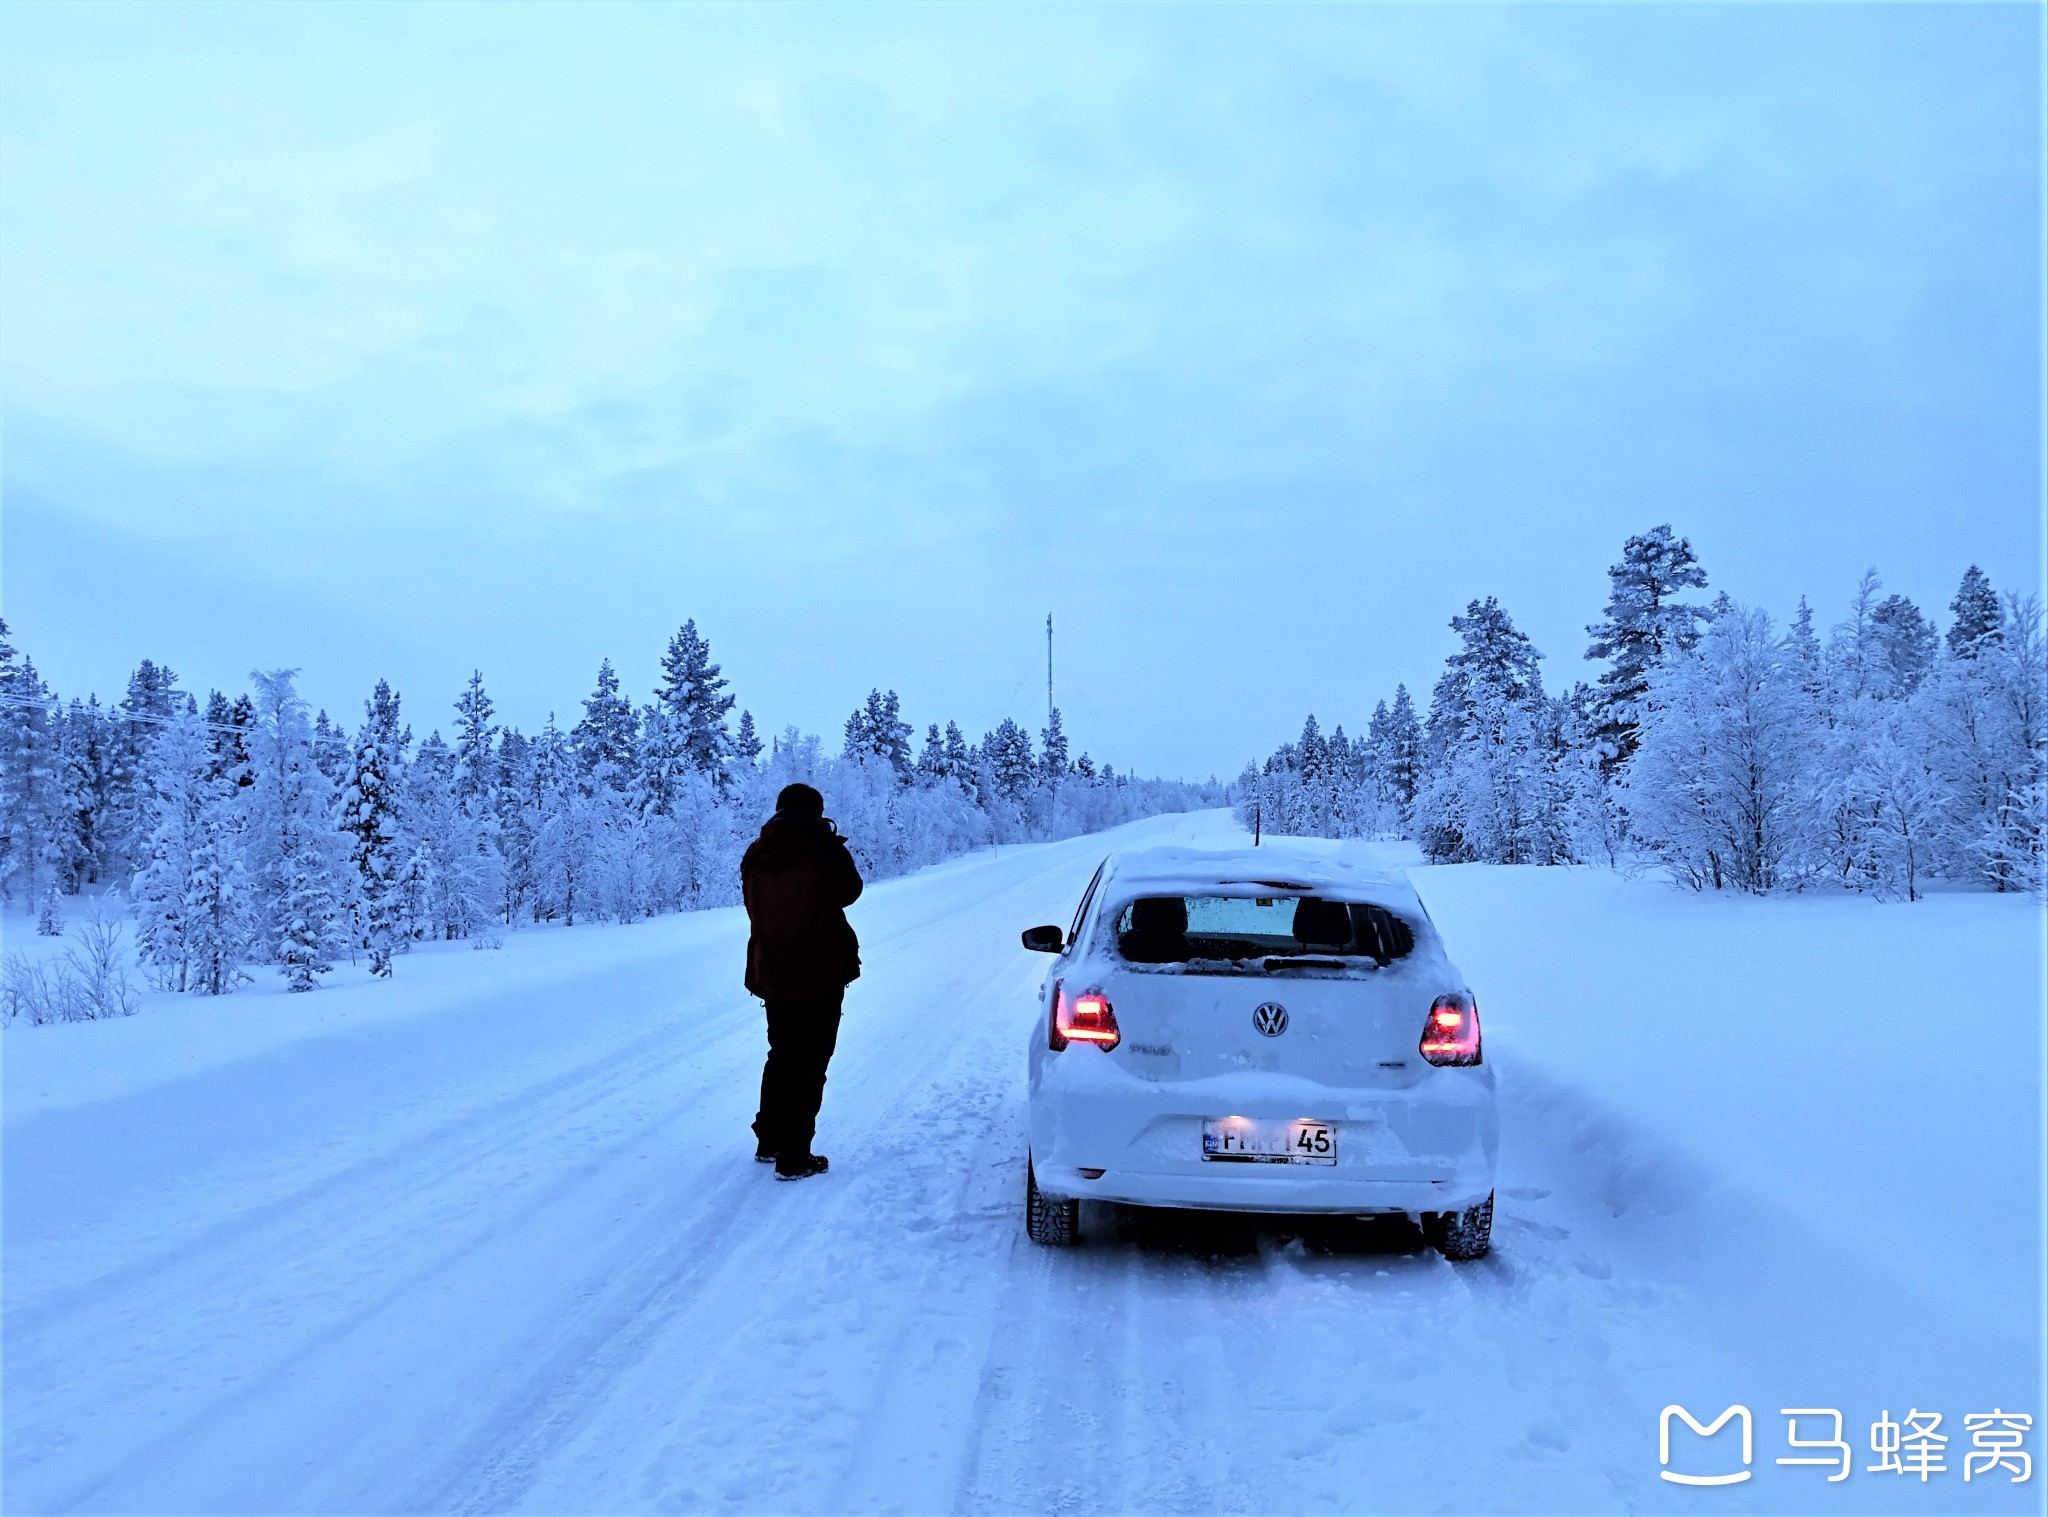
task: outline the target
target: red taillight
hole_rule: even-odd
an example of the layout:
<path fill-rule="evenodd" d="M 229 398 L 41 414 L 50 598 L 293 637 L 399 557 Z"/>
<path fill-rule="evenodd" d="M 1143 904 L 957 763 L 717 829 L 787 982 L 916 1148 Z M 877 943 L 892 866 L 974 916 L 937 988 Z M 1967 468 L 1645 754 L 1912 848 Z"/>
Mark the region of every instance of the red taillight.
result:
<path fill-rule="evenodd" d="M 1055 1051 L 1063 1049 L 1071 1042 L 1088 1043 L 1110 1051 L 1120 1042 L 1120 1032 L 1110 1003 L 1100 992 L 1091 991 L 1069 996 L 1061 985 L 1056 985 L 1053 994 L 1054 1007 L 1049 1030 L 1048 1047 Z"/>
<path fill-rule="evenodd" d="M 1478 1065 L 1481 1061 L 1481 1036 L 1476 999 L 1461 992 L 1438 996 L 1433 1003 L 1419 1046 L 1419 1051 L 1430 1064 L 1441 1066 Z"/>

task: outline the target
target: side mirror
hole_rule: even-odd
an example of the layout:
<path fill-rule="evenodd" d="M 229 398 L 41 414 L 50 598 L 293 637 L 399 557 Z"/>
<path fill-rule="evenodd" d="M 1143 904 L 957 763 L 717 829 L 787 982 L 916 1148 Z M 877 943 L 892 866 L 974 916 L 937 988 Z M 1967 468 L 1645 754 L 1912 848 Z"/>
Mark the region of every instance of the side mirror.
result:
<path fill-rule="evenodd" d="M 1046 925 L 1027 929 L 1021 935 L 1022 944 L 1027 949 L 1040 952 L 1059 953 L 1066 947 L 1062 931 L 1058 926 Z"/>

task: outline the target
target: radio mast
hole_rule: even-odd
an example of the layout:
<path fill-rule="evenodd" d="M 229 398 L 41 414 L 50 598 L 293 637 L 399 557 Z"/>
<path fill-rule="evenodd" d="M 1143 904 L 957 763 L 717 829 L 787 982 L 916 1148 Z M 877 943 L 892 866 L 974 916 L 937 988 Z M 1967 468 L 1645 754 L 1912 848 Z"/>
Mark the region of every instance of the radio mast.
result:
<path fill-rule="evenodd" d="M 1047 647 L 1047 699 L 1048 707 L 1047 730 L 1051 729 L 1055 710 L 1053 672 L 1053 617 L 1049 611 L 1046 621 Z"/>

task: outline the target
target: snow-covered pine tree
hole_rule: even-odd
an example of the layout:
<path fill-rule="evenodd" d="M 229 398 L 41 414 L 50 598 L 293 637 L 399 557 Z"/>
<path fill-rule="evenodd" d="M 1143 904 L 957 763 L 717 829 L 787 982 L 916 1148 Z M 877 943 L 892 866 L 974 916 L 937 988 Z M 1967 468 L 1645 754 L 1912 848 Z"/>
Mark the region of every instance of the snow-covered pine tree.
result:
<path fill-rule="evenodd" d="M 1638 711 L 1654 667 L 1670 653 L 1690 647 L 1705 615 L 1699 606 L 1677 599 L 1685 590 L 1705 587 L 1708 580 L 1687 539 L 1675 536 L 1668 523 L 1626 539 L 1621 561 L 1609 567 L 1610 592 L 1603 620 L 1586 628 L 1592 640 L 1585 656 L 1610 662 L 1598 681 L 1599 713 L 1598 736 L 1606 751 L 1605 766 L 1610 775 L 1635 752 Z"/>
<path fill-rule="evenodd" d="M 1945 639 L 1949 653 L 1956 658 L 1972 660 L 1983 647 L 1998 640 L 2002 617 L 2001 603 L 1988 578 L 1978 566 L 1972 564 L 1965 571 L 1956 596 L 1949 606 L 1954 618 Z"/>
<path fill-rule="evenodd" d="M 708 640 L 699 634 L 693 619 L 688 619 L 670 641 L 662 660 L 662 677 L 656 692 L 657 700 L 680 725 L 684 749 L 693 768 L 703 773 L 722 777 L 732 746 L 725 720 L 736 699 L 725 692 L 727 681 L 722 677 L 719 665 L 711 661 Z"/>
<path fill-rule="evenodd" d="M 399 698 L 382 679 L 365 705 L 365 719 L 356 739 L 348 786 L 343 795 L 341 830 L 349 837 L 349 861 L 356 875 L 357 941 L 367 951 L 372 975 L 389 976 L 398 939 L 397 902 L 391 898 L 403 862 L 399 855 L 399 801 L 405 765 Z"/>

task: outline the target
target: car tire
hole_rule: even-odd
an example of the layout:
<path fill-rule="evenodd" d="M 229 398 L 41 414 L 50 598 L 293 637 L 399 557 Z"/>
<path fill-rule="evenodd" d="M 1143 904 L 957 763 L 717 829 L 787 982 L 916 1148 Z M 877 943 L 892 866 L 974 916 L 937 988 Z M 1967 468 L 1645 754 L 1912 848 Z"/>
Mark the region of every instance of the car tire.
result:
<path fill-rule="evenodd" d="M 1047 1197 L 1037 1187 L 1034 1171 L 1027 1158 L 1026 1231 L 1032 1242 L 1049 1247 L 1068 1247 L 1078 1243 L 1080 1237 L 1079 1200 Z"/>
<path fill-rule="evenodd" d="M 1424 1216 L 1424 1233 L 1431 1245 L 1448 1261 L 1468 1261 L 1482 1258 L 1489 1252 L 1494 1196 L 1490 1194 L 1480 1205 L 1458 1212 L 1432 1213 Z"/>

